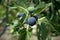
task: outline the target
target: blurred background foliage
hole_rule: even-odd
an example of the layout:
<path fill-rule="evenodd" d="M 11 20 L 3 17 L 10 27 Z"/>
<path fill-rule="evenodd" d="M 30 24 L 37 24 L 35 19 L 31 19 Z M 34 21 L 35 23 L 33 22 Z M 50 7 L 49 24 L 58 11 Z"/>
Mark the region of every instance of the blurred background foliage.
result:
<path fill-rule="evenodd" d="M 37 25 L 36 31 L 37 30 L 37 34 L 36 34 L 38 38 L 38 40 L 46 40 L 46 38 L 48 38 L 48 40 L 49 40 L 49 36 L 51 36 L 51 33 L 56 33 L 56 34 L 60 35 L 60 0 L 10 0 L 8 1 L 8 0 L 0 0 L 0 26 L 4 25 L 9 24 L 11 32 L 15 36 L 17 35 L 19 38 L 18 40 L 30 40 L 30 37 L 31 37 L 31 32 L 32 32 L 32 29 L 34 29 L 30 25 L 28 25 L 27 20 L 30 17 L 32 16 L 37 16 L 38 17 L 38 20 L 36 21 L 36 25 Z M 21 13 L 25 15 L 23 17 L 19 17 L 19 18 L 17 17 L 19 14 L 21 14 Z M 6 23 L 7 18 L 8 18 L 8 22 Z M 5 15 L 8 13 L 8 16 Z M 8 11 L 7 10 L 8 9 Z M 6 17 L 8 17 L 6 18 Z"/>

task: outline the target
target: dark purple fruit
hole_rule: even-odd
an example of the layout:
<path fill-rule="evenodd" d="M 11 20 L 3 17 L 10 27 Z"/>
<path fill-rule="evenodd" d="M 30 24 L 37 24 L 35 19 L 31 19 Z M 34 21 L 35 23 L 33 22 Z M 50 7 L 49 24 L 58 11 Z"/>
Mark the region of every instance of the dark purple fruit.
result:
<path fill-rule="evenodd" d="M 36 23 L 36 18 L 34 17 L 30 17 L 28 20 L 28 24 L 31 26 L 35 25 Z"/>
<path fill-rule="evenodd" d="M 36 16 L 33 16 L 37 21 L 38 17 Z"/>
<path fill-rule="evenodd" d="M 22 13 L 17 16 L 19 18 L 24 16 L 24 13 Z"/>

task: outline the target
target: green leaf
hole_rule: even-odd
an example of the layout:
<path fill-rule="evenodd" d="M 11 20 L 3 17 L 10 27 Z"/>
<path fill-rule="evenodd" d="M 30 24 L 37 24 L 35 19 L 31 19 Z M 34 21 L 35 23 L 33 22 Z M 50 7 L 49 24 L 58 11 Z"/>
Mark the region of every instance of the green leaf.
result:
<path fill-rule="evenodd" d="M 26 39 L 26 40 L 30 40 L 30 35 L 28 31 L 27 30 Z"/>
<path fill-rule="evenodd" d="M 27 8 L 28 7 L 30 3 L 29 0 L 17 0 L 16 5 L 23 6 L 21 7 Z"/>
<path fill-rule="evenodd" d="M 47 28 L 46 30 L 46 26 L 45 23 L 40 23 L 42 24 L 38 26 L 38 33 L 36 34 L 40 34 L 38 36 L 38 40 L 46 40 L 47 36 L 48 38 L 48 33 L 49 35 Z"/>
<path fill-rule="evenodd" d="M 47 17 L 43 17 L 38 19 L 38 24 L 41 25 L 41 23 L 49 21 L 45 18 Z"/>
<path fill-rule="evenodd" d="M 19 32 L 19 36 L 18 40 L 25 40 L 26 38 L 26 28 L 22 28 L 24 29 L 20 29 Z"/>
<path fill-rule="evenodd" d="M 48 30 L 46 28 L 45 24 L 43 22 L 41 25 L 41 32 L 42 30 L 41 36 L 42 40 L 46 40 L 46 39 L 48 35 Z"/>
<path fill-rule="evenodd" d="M 49 4 L 43 4 L 44 6 L 40 7 L 39 5 L 34 12 L 36 14 L 37 13 L 38 14 L 42 12 L 47 8 L 51 6 L 52 3 L 47 3 Z M 41 4 L 41 5 L 42 5 L 42 4 Z"/>

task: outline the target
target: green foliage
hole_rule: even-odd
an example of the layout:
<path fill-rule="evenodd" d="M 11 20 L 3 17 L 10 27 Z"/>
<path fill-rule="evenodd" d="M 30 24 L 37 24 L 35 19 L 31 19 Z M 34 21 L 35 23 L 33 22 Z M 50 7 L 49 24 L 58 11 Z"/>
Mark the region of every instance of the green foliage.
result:
<path fill-rule="evenodd" d="M 18 40 L 30 40 L 30 38 L 32 34 L 32 26 L 30 26 L 27 22 L 28 18 L 33 17 L 31 16 L 36 16 L 39 18 L 36 20 L 37 30 L 37 34 L 36 34 L 38 38 L 38 40 L 46 40 L 47 37 L 48 39 L 48 40 L 50 40 L 49 37 L 50 39 L 52 31 L 56 31 L 57 34 L 60 34 L 60 22 L 59 24 L 60 20 L 60 6 L 59 8 L 60 1 L 58 0 L 59 1 L 55 0 L 57 1 L 51 0 L 52 1 L 48 0 L 49 1 L 41 0 L 14 0 L 16 1 L 12 0 L 14 1 L 11 0 L 9 4 L 10 5 L 6 5 L 4 4 L 5 2 L 1 5 L 0 6 L 0 17 L 4 22 L 5 24 L 6 22 L 5 18 L 6 20 L 5 12 L 6 14 L 6 6 L 9 6 L 8 13 L 8 23 L 10 26 L 10 32 L 11 32 L 13 36 L 18 37 Z M 24 16 L 17 18 L 18 15 L 22 13 L 24 13 Z M 30 13 L 31 11 L 32 13 L 33 14 Z M 7 3 L 6 2 L 6 4 L 7 4 Z"/>

